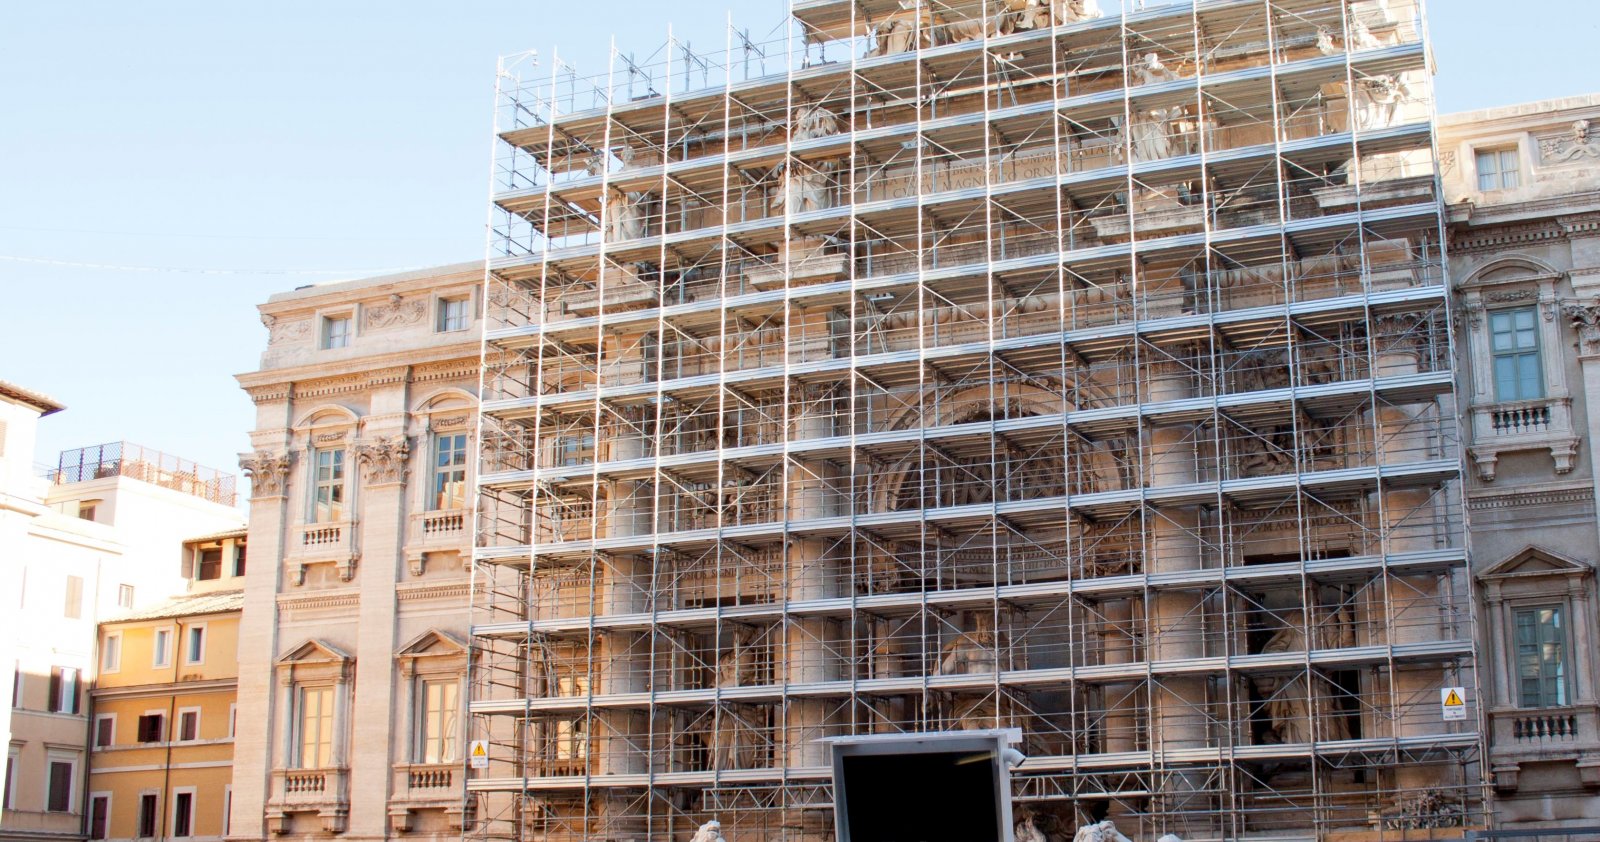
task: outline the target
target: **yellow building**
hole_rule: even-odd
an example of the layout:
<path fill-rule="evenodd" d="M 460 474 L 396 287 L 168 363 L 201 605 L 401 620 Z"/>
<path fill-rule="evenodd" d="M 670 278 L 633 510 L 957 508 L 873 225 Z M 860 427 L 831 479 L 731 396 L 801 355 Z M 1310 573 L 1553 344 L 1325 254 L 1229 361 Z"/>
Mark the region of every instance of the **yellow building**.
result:
<path fill-rule="evenodd" d="M 98 681 L 91 693 L 92 705 L 89 795 L 85 810 L 89 839 L 220 839 L 228 833 L 236 699 L 238 630 L 243 598 L 244 530 L 185 543 L 185 571 L 190 579 L 190 593 L 158 606 L 100 624 Z"/>

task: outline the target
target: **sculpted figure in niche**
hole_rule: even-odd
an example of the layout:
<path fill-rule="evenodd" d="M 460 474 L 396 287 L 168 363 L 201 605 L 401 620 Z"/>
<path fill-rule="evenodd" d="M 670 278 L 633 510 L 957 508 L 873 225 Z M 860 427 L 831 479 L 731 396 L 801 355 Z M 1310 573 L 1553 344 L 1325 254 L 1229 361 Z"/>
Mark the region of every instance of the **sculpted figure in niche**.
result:
<path fill-rule="evenodd" d="M 716 666 L 716 687 L 721 688 L 744 686 L 754 683 L 756 677 L 756 667 L 753 649 L 749 642 L 749 633 L 743 629 L 735 633 L 731 648 L 718 654 Z"/>
<path fill-rule="evenodd" d="M 1366 23 L 1358 18 L 1353 21 L 1351 27 L 1351 40 L 1356 51 L 1380 48 L 1384 46 L 1383 42 L 1373 33 Z"/>
<path fill-rule="evenodd" d="M 820 171 L 804 166 L 790 165 L 786 167 L 781 188 L 772 201 L 771 208 L 776 211 L 788 210 L 793 213 L 802 213 L 819 210 L 826 207 L 827 176 Z"/>
<path fill-rule="evenodd" d="M 1120 832 L 1111 820 L 1106 820 L 1095 824 L 1091 824 L 1080 827 L 1074 836 L 1073 842 L 1132 842 Z"/>
<path fill-rule="evenodd" d="M 1341 51 L 1335 42 L 1332 31 L 1327 27 L 1319 27 L 1317 31 L 1316 42 L 1316 46 L 1320 54 L 1325 56 L 1329 56 L 1337 54 Z"/>
<path fill-rule="evenodd" d="M 700 827 L 692 838 L 690 842 L 726 842 L 720 831 L 721 826 L 719 821 L 713 820 L 707 822 Z"/>
<path fill-rule="evenodd" d="M 877 55 L 892 55 L 907 52 L 916 48 L 920 41 L 926 41 L 921 34 L 924 17 L 919 8 L 921 0 L 899 0 L 899 10 L 891 14 L 872 28 L 877 42 L 872 54 Z"/>
<path fill-rule="evenodd" d="M 987 18 L 965 18 L 949 21 L 940 27 L 939 43 L 959 43 L 1008 34 L 1015 31 L 1015 18 L 1007 9 L 1001 8 Z"/>
<path fill-rule="evenodd" d="M 713 768 L 721 770 L 751 768 L 757 764 L 756 737 L 748 732 L 755 731 L 754 727 L 746 718 L 747 707 L 742 705 L 724 705 L 716 718 L 716 726 L 714 730 L 715 748 L 712 755 Z"/>
<path fill-rule="evenodd" d="M 1355 96 L 1357 111 L 1357 128 L 1362 130 L 1379 129 L 1393 126 L 1397 119 L 1400 106 L 1411 99 L 1410 89 L 1402 79 L 1394 76 L 1381 75 L 1360 80 L 1356 83 Z"/>
<path fill-rule="evenodd" d="M 1270 731 L 1276 742 L 1286 744 L 1309 742 L 1312 738 L 1310 730 L 1311 701 L 1307 676 L 1302 673 L 1291 678 L 1283 676 L 1260 676 L 1253 679 L 1254 688 L 1265 700 L 1265 711 L 1271 724 Z M 1307 651 L 1307 639 L 1304 627 L 1304 612 L 1292 609 L 1283 615 L 1283 625 L 1262 648 L 1262 654 L 1276 654 Z M 1345 716 L 1331 708 L 1330 699 L 1317 701 L 1324 725 L 1323 740 L 1342 740 L 1350 738 Z"/>
<path fill-rule="evenodd" d="M 1180 106 L 1141 110 L 1135 114 L 1131 135 L 1133 160 L 1137 162 L 1161 160 L 1172 156 L 1176 149 L 1173 141 L 1174 125 L 1185 114 Z"/>
<path fill-rule="evenodd" d="M 1174 81 L 1180 78 L 1177 73 L 1164 65 L 1157 53 L 1152 52 L 1144 55 L 1134 66 L 1135 81 L 1137 85 L 1146 85 Z"/>
<path fill-rule="evenodd" d="M 839 134 L 840 122 L 837 116 L 827 108 L 817 105 L 800 109 L 796 112 L 790 138 L 795 142 Z"/>
<path fill-rule="evenodd" d="M 995 671 L 997 663 L 995 647 L 996 643 L 993 618 L 986 615 L 979 615 L 974 623 L 976 629 L 970 633 L 962 633 L 942 648 L 940 662 L 934 671 L 934 675 L 977 674 L 987 674 Z"/>
<path fill-rule="evenodd" d="M 625 193 L 614 190 L 608 206 L 607 232 L 609 240 L 616 241 L 639 239 L 645 235 L 644 206 L 648 199 L 648 193 Z"/>
<path fill-rule="evenodd" d="M 1014 830 L 1014 842 L 1047 842 L 1046 836 L 1039 828 L 1035 819 L 1032 815 L 1027 815 L 1016 823 Z"/>

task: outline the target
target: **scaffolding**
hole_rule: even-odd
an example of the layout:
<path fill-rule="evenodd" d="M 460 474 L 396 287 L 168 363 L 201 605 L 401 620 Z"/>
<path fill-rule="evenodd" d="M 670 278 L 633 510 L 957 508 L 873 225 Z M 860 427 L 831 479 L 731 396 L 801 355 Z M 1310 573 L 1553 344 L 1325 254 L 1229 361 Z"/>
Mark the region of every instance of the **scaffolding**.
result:
<path fill-rule="evenodd" d="M 1422 0 L 950 0 L 793 0 L 789 18 L 763 38 L 729 25 L 723 51 L 702 54 L 673 39 L 647 60 L 615 51 L 605 74 L 508 58 L 501 66 L 489 262 L 470 714 L 490 761 L 468 782 L 475 840 L 686 840 L 712 817 L 735 842 L 831 838 L 828 736 L 1019 727 L 1027 760 L 1013 773 L 1020 828 L 1054 841 L 1108 817 L 1132 838 L 1446 838 L 1483 823 L 1479 723 L 1445 719 L 1439 690 L 1461 686 L 1478 709 L 1430 67 Z"/>

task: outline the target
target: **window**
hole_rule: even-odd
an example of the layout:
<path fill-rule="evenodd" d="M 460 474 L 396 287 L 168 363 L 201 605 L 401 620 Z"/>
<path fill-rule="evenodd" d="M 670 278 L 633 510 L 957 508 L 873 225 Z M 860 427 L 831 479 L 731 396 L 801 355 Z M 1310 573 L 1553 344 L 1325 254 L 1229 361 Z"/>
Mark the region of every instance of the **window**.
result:
<path fill-rule="evenodd" d="M 49 759 L 48 766 L 46 808 L 47 812 L 58 812 L 63 813 L 72 812 L 76 760 L 61 756 L 53 756 Z"/>
<path fill-rule="evenodd" d="M 145 793 L 140 796 L 138 823 L 138 837 L 143 838 L 153 838 L 156 833 L 156 822 L 158 802 L 157 795 L 152 793 Z"/>
<path fill-rule="evenodd" d="M 352 319 L 347 315 L 324 317 L 322 321 L 321 348 L 326 349 L 335 349 L 349 347 L 351 336 Z"/>
<path fill-rule="evenodd" d="M 561 760 L 587 759 L 588 739 L 588 725 L 585 719 L 565 720 L 556 722 L 556 758 Z"/>
<path fill-rule="evenodd" d="M 178 730 L 177 741 L 190 742 L 199 740 L 200 709 L 196 708 L 186 708 L 178 711 Z"/>
<path fill-rule="evenodd" d="M 90 840 L 98 840 L 107 838 L 107 828 L 110 812 L 110 793 L 95 793 L 90 796 L 89 835 Z"/>
<path fill-rule="evenodd" d="M 230 704 L 229 709 L 227 737 L 231 739 L 237 736 L 237 704 Z"/>
<path fill-rule="evenodd" d="M 465 498 L 467 454 L 467 437 L 465 433 L 436 434 L 434 438 L 434 466 L 430 507 L 433 511 L 464 508 Z"/>
<path fill-rule="evenodd" d="M 241 577 L 245 575 L 246 571 L 246 546 L 242 544 L 235 545 L 235 554 L 233 574 L 236 577 Z"/>
<path fill-rule="evenodd" d="M 1565 681 L 1565 637 L 1561 607 L 1554 606 L 1518 610 L 1515 615 L 1516 666 L 1520 689 L 1520 704 L 1526 708 L 1561 706 L 1567 704 Z"/>
<path fill-rule="evenodd" d="M 78 576 L 69 575 L 66 577 L 64 615 L 68 619 L 80 619 L 82 615 L 83 589 L 84 580 Z"/>
<path fill-rule="evenodd" d="M 436 326 L 437 332 L 447 332 L 466 330 L 470 324 L 469 305 L 469 299 L 465 298 L 439 299 Z"/>
<path fill-rule="evenodd" d="M 200 551 L 197 578 L 203 581 L 207 581 L 220 579 L 222 574 L 222 561 L 223 551 L 221 547 L 216 548 L 204 549 Z"/>
<path fill-rule="evenodd" d="M 24 674 L 19 660 L 14 663 L 13 682 L 13 709 L 24 709 Z"/>
<path fill-rule="evenodd" d="M 95 729 L 94 748 L 98 749 L 111 747 L 115 740 L 115 714 L 102 714 L 96 716 Z"/>
<path fill-rule="evenodd" d="M 118 587 L 117 604 L 119 608 L 130 609 L 134 606 L 134 586 L 129 584 L 120 584 Z"/>
<path fill-rule="evenodd" d="M 325 768 L 331 765 L 333 729 L 333 688 L 329 686 L 303 687 L 299 689 L 298 748 L 298 764 L 300 768 Z"/>
<path fill-rule="evenodd" d="M 79 670 L 71 667 L 57 667 L 52 669 L 49 691 L 48 712 L 75 714 L 79 712 Z"/>
<path fill-rule="evenodd" d="M 1540 399 L 1545 395 L 1538 340 L 1538 321 L 1535 307 L 1489 312 L 1492 361 L 1497 400 L 1504 402 Z"/>
<path fill-rule="evenodd" d="M 102 643 L 100 663 L 100 672 L 105 673 L 116 673 L 120 668 L 120 661 L 122 638 L 121 633 L 111 633 L 106 635 Z"/>
<path fill-rule="evenodd" d="M 1476 157 L 1480 192 L 1516 188 L 1520 186 L 1519 168 L 1520 167 L 1517 149 L 1479 150 Z"/>
<path fill-rule="evenodd" d="M 231 831 L 231 814 L 232 794 L 231 785 L 225 785 L 221 820 L 222 832 L 222 837 L 227 837 Z"/>
<path fill-rule="evenodd" d="M 172 629 L 168 628 L 155 629 L 153 634 L 152 653 L 152 666 L 158 668 L 170 667 L 172 633 Z"/>
<path fill-rule="evenodd" d="M 344 519 L 345 511 L 345 451 L 341 449 L 322 449 L 314 452 L 313 461 L 313 522 L 320 523 L 336 522 Z"/>
<path fill-rule="evenodd" d="M 172 836 L 176 838 L 188 837 L 193 835 L 193 826 L 195 794 L 194 789 L 185 789 L 175 790 L 173 798 Z"/>
<path fill-rule="evenodd" d="M 139 743 L 145 744 L 162 742 L 164 738 L 165 726 L 163 713 L 147 713 L 139 717 L 137 729 L 137 738 Z"/>
<path fill-rule="evenodd" d="M 13 781 L 19 758 L 19 748 L 13 747 L 8 750 L 7 759 L 4 774 L 4 784 L 3 791 L 0 791 L 0 809 L 10 810 L 14 809 L 13 792 Z"/>
<path fill-rule="evenodd" d="M 422 682 L 420 721 L 421 727 L 419 736 L 421 745 L 420 761 L 428 764 L 449 763 L 457 760 L 457 742 L 459 702 L 459 680 L 449 679 Z"/>
<path fill-rule="evenodd" d="M 198 665 L 204 662 L 206 635 L 206 628 L 203 624 L 190 627 L 187 631 L 185 649 L 185 663 L 189 665 Z"/>
<path fill-rule="evenodd" d="M 85 501 L 78 504 L 77 516 L 81 519 L 89 521 L 95 521 L 97 513 L 97 501 Z"/>
<path fill-rule="evenodd" d="M 556 459 L 558 464 L 565 466 L 575 466 L 587 464 L 593 461 L 595 445 L 593 432 L 584 434 L 563 436 L 558 439 Z"/>

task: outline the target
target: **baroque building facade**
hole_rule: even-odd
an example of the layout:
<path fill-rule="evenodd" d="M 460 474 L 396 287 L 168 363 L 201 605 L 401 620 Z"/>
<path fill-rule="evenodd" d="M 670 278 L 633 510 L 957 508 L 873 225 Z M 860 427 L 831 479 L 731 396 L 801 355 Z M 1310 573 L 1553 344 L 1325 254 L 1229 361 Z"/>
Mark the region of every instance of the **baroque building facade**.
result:
<path fill-rule="evenodd" d="M 243 724 L 235 744 L 231 839 L 327 837 L 361 840 L 456 837 L 464 820 L 461 771 L 467 628 L 469 531 L 467 493 L 474 471 L 474 412 L 479 366 L 481 264 L 476 263 L 314 287 L 276 295 L 259 307 L 269 335 L 260 370 L 238 377 L 257 406 L 257 426 L 240 464 L 251 479 L 249 542 L 252 558 L 240 630 L 239 715 Z"/>
<path fill-rule="evenodd" d="M 1452 278 L 1456 300 L 1458 390 L 1469 468 L 1465 496 L 1470 516 L 1488 746 L 1487 770 L 1495 795 L 1497 824 L 1503 828 L 1590 825 L 1600 812 L 1600 698 L 1595 569 L 1600 564 L 1596 485 L 1600 478 L 1600 285 L 1600 139 L 1590 128 L 1600 124 L 1600 95 L 1456 114 L 1441 118 L 1439 136 L 1450 227 Z"/>
<path fill-rule="evenodd" d="M 830 838 L 828 738 L 994 728 L 1019 731 L 1018 836 L 1062 839 L 1106 819 L 1133 837 L 1444 838 L 1485 822 L 1478 723 L 1441 699 L 1478 699 L 1431 73 L 1422 3 L 1399 0 L 927 2 L 796 0 L 765 41 L 731 28 L 728 53 L 700 54 L 675 41 L 643 63 L 618 50 L 600 72 L 502 67 L 484 385 L 471 714 L 491 758 L 474 776 L 478 840 L 686 840 L 713 818 L 739 842 Z"/>

